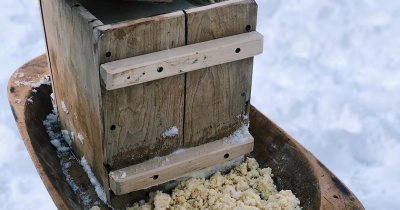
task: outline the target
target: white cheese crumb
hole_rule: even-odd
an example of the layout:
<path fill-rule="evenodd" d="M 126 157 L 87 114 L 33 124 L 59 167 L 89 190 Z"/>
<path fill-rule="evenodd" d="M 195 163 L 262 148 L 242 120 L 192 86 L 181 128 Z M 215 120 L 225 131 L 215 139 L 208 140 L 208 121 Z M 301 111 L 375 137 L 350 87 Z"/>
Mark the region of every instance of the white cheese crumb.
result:
<path fill-rule="evenodd" d="M 67 107 L 64 101 L 61 101 L 62 108 L 67 115 L 69 112 Z"/>
<path fill-rule="evenodd" d="M 82 142 L 80 143 L 84 144 L 83 139 L 84 141 L 84 138 L 81 133 L 78 133 L 78 134 L 77 138 Z"/>
<path fill-rule="evenodd" d="M 169 128 L 162 134 L 160 135 L 164 138 L 168 137 L 172 137 L 178 135 L 178 128 L 175 126 Z"/>
<path fill-rule="evenodd" d="M 97 179 L 94 175 L 88 163 L 85 158 L 86 157 L 82 157 L 80 163 L 82 166 L 84 170 L 88 176 L 90 180 L 90 181 L 95 188 L 95 190 L 99 198 L 105 203 L 107 203 L 106 195 L 104 190 L 101 186 Z"/>

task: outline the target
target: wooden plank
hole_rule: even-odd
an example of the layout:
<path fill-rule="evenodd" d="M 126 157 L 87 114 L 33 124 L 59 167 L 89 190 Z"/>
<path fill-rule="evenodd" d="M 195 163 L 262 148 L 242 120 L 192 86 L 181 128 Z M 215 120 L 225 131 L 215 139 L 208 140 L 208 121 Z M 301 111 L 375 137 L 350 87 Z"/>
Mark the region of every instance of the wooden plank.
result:
<path fill-rule="evenodd" d="M 243 59 L 255 56 L 262 53 L 263 43 L 263 36 L 257 32 L 248 33 L 212 40 L 200 43 L 172 49 L 157 52 L 148 54 L 106 63 L 100 66 L 100 71 L 102 78 L 107 90 L 111 90 L 138 84 L 188 72 L 209 67 Z"/>
<path fill-rule="evenodd" d="M 78 1 L 70 0 L 40 0 L 42 12 L 49 59 L 52 75 L 52 83 L 55 93 L 60 121 L 62 129 L 68 130 L 73 140 L 72 145 L 75 154 L 79 157 L 85 156 L 93 172 L 102 185 L 107 187 L 108 183 L 107 172 L 103 164 L 103 127 L 101 113 L 100 84 L 99 66 L 94 47 L 98 41 L 93 32 L 94 28 L 103 24 L 85 9 L 81 5 Z"/>
<path fill-rule="evenodd" d="M 250 134 L 246 134 L 239 137 L 235 136 L 234 138 L 241 138 L 240 142 L 233 143 L 231 138 L 226 138 L 195 147 L 187 149 L 181 152 L 153 159 L 146 162 L 111 172 L 110 179 L 110 186 L 114 193 L 118 195 L 135 191 L 166 182 L 183 176 L 186 174 L 200 170 L 223 162 L 228 161 L 251 152 L 253 148 L 254 139 Z"/>
<path fill-rule="evenodd" d="M 183 131 L 184 83 L 184 74 L 124 88 L 109 91 L 102 87 L 102 100 L 105 130 L 105 146 L 106 164 L 112 169 L 116 169 L 139 163 L 157 156 L 164 156 L 177 149 L 182 147 Z M 112 61 L 182 46 L 185 44 L 185 14 L 181 11 L 173 13 L 107 26 L 98 27 L 100 40 L 99 39 L 100 64 Z M 162 135 L 169 127 L 177 126 L 178 134 L 164 139 Z"/>
<path fill-rule="evenodd" d="M 242 124 L 247 122 L 247 117 L 243 117 L 248 114 L 251 91 L 251 82 L 253 62 L 253 58 L 248 58 L 243 60 L 233 62 L 199 70 L 193 72 L 187 73 L 186 84 L 185 126 L 184 141 L 185 147 L 191 147 L 199 145 L 227 136 L 234 131 L 239 128 Z M 256 27 L 257 7 L 256 3 L 252 0 L 231 0 L 210 5 L 186 10 L 187 18 L 187 44 L 192 44 L 254 31 Z"/>
<path fill-rule="evenodd" d="M 250 118 L 251 124 L 249 130 L 254 139 L 255 148 L 250 156 L 255 157 L 262 167 L 271 167 L 274 175 L 273 179 L 278 189 L 289 189 L 300 199 L 303 209 L 364 209 L 357 197 L 336 176 L 305 148 L 277 125 L 265 116 L 255 108 L 251 106 Z M 58 209 L 88 209 L 92 206 L 85 204 L 86 197 L 81 196 L 73 191 L 68 184 L 63 173 L 60 161 L 56 154 L 56 149 L 50 142 L 42 122 L 46 115 L 51 112 L 52 106 L 50 96 L 51 88 L 45 84 L 37 88 L 29 86 L 17 86 L 15 81 L 24 82 L 32 80 L 34 84 L 49 73 L 48 64 L 44 54 L 21 66 L 15 73 L 24 73 L 24 80 L 12 76 L 9 80 L 7 90 L 9 103 L 24 144 L 45 186 Z M 146 198 L 146 193 L 158 190 L 169 191 L 161 185 L 144 190 L 137 191 L 131 198 L 137 202 Z M 78 185 L 79 190 L 89 195 L 95 194 L 95 188 L 90 186 L 90 181 Z M 86 176 L 82 169 L 76 166 L 75 173 L 79 176 Z M 97 197 L 91 197 L 93 203 L 99 201 Z M 26 99 L 33 97 L 33 103 L 29 103 Z M 103 205 L 100 209 L 112 209 Z M 15 99 L 22 99 L 19 104 Z M 38 92 L 32 92 L 33 88 Z"/>

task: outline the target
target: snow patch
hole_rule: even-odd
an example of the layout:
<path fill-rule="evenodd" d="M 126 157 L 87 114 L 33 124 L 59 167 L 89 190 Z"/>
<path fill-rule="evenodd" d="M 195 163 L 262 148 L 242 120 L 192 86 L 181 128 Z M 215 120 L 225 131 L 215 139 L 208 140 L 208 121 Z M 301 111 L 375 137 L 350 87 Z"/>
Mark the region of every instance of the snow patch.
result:
<path fill-rule="evenodd" d="M 164 138 L 168 137 L 172 137 L 178 135 L 178 128 L 175 126 L 169 128 L 162 134 L 160 135 Z"/>
<path fill-rule="evenodd" d="M 62 108 L 67 115 L 69 112 L 67 107 L 64 101 L 61 101 Z"/>
<path fill-rule="evenodd" d="M 19 98 L 14 99 L 17 101 L 14 101 L 18 104 L 22 103 L 21 102 L 21 99 Z"/>
<path fill-rule="evenodd" d="M 26 100 L 30 103 L 33 103 L 33 98 L 32 100 L 33 96 L 31 96 L 31 97 Z"/>
<path fill-rule="evenodd" d="M 84 144 L 84 140 L 83 142 L 84 138 L 81 133 L 78 133 L 78 134 L 77 138 L 82 142 L 80 143 Z"/>
<path fill-rule="evenodd" d="M 246 140 L 246 138 L 243 138 L 244 135 L 249 134 L 249 129 L 248 131 L 249 125 L 247 124 L 243 124 L 240 128 L 230 135 L 230 136 L 223 138 L 224 143 L 235 144 L 240 144 L 245 142 Z"/>
<path fill-rule="evenodd" d="M 14 78 L 21 78 L 25 76 L 24 73 L 15 73 L 14 76 Z"/>
<path fill-rule="evenodd" d="M 82 157 L 80 163 L 82 166 L 84 170 L 88 176 L 90 180 L 90 181 L 95 188 L 95 190 L 99 198 L 105 203 L 107 203 L 106 195 L 104 190 L 100 184 L 97 179 L 94 175 L 88 163 L 85 158 L 86 157 Z"/>
<path fill-rule="evenodd" d="M 119 170 L 120 176 L 122 179 L 125 179 L 126 175 L 126 172 L 121 170 Z"/>
<path fill-rule="evenodd" d="M 161 165 L 163 166 L 169 162 L 170 161 L 169 158 L 166 158 L 166 159 L 162 161 Z"/>
<path fill-rule="evenodd" d="M 68 130 L 61 130 L 61 132 L 65 141 L 67 142 L 70 147 L 72 143 L 70 136 L 69 135 L 69 134 Z"/>
<path fill-rule="evenodd" d="M 184 152 L 188 150 L 189 149 L 191 148 L 182 148 L 177 150 L 176 150 L 171 154 L 179 154 Z"/>
<path fill-rule="evenodd" d="M 50 76 L 48 75 L 40 79 L 40 81 L 34 84 L 32 84 L 32 87 L 37 88 L 41 86 L 42 85 L 51 85 Z"/>

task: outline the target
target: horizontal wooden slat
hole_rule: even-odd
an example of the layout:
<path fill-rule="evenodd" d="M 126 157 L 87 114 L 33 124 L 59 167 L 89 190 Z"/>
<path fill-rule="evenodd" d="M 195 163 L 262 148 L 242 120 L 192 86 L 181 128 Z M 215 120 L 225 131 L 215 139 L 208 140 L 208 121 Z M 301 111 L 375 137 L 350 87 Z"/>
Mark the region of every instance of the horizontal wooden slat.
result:
<path fill-rule="evenodd" d="M 146 188 L 166 182 L 183 176 L 189 173 L 197 171 L 233 159 L 251 152 L 253 150 L 254 138 L 249 134 L 245 134 L 240 138 L 244 140 L 239 143 L 230 143 L 228 138 L 226 138 L 202 145 L 184 150 L 181 152 L 149 160 L 149 161 L 114 171 L 110 173 L 110 186 L 112 190 L 116 195 L 120 195 Z"/>
<path fill-rule="evenodd" d="M 262 53 L 263 45 L 263 36 L 257 32 L 251 32 L 227 37 L 167 50 L 157 52 L 134 57 L 106 63 L 100 66 L 100 73 L 107 90 L 111 90 L 129 86 L 167 77 L 192 71 L 251 57 Z"/>

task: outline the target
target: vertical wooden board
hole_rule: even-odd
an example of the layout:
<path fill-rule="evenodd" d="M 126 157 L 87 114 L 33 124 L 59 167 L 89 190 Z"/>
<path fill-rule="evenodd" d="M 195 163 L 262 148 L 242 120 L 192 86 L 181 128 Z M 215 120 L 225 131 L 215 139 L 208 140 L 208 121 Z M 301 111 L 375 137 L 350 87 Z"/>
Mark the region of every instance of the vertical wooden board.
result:
<path fill-rule="evenodd" d="M 58 112 L 62 129 L 68 130 L 70 135 L 74 140 L 72 144 L 73 149 L 78 158 L 85 157 L 93 172 L 99 180 L 102 185 L 107 189 L 108 185 L 108 178 L 107 173 L 103 164 L 103 139 L 101 115 L 99 68 L 98 61 L 95 55 L 97 50 L 94 47 L 96 43 L 96 37 L 94 37 L 93 30 L 96 26 L 102 25 L 102 23 L 84 9 L 77 1 L 63 0 L 41 0 L 40 2 L 42 11 L 45 33 L 52 77 L 52 83 L 57 101 Z"/>
<path fill-rule="evenodd" d="M 110 91 L 104 90 L 103 100 L 106 143 L 107 164 L 112 168 L 117 169 L 139 163 L 158 156 L 163 156 L 171 153 L 182 146 L 183 105 L 184 81 L 184 76 L 179 75 L 164 79 Z M 161 136 L 165 131 L 174 126 L 178 127 L 178 135 L 167 137 Z"/>
<path fill-rule="evenodd" d="M 253 62 L 253 58 L 250 58 L 192 72 L 186 74 L 186 94 L 184 143 L 185 147 L 191 147 L 206 143 L 229 135 L 239 128 L 243 122 L 247 122 L 247 118 L 242 115 L 248 115 L 249 108 Z M 253 0 L 233 0 L 218 3 L 202 7 L 186 10 L 187 16 L 187 44 L 192 44 L 196 43 L 252 31 L 256 29 L 257 5 Z"/>
<path fill-rule="evenodd" d="M 107 91 L 102 84 L 102 98 L 104 114 L 106 162 L 113 170 L 142 162 L 157 156 L 163 156 L 171 153 L 182 146 L 183 138 L 184 86 L 184 74 L 115 90 Z M 100 61 L 102 63 L 182 46 L 185 44 L 185 17 L 183 12 L 175 12 L 169 14 L 125 22 L 123 23 L 109 26 L 99 27 L 100 39 L 99 43 Z M 169 128 L 174 126 L 178 127 L 178 135 L 164 138 L 162 134 Z"/>

